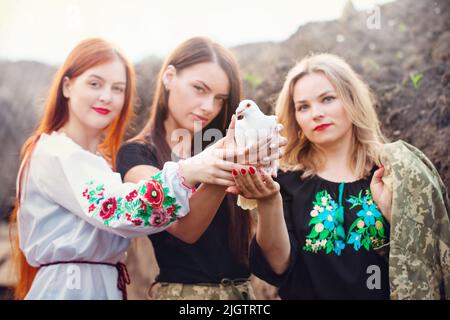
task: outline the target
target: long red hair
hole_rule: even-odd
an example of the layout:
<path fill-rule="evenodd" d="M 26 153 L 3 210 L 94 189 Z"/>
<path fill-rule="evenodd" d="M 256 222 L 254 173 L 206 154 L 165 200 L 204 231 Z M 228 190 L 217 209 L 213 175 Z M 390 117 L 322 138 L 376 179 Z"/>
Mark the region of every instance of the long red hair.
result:
<path fill-rule="evenodd" d="M 56 131 L 65 125 L 69 118 L 68 101 L 64 96 L 62 91 L 64 78 L 74 79 L 93 67 L 106 63 L 118 58 L 122 61 L 126 69 L 126 84 L 124 105 L 119 116 L 104 130 L 104 137 L 99 147 L 99 152 L 115 166 L 115 157 L 122 141 L 126 127 L 132 115 L 133 101 L 135 93 L 135 75 L 134 68 L 121 52 L 111 44 L 102 39 L 93 38 L 82 41 L 72 50 L 64 63 L 59 69 L 54 77 L 45 105 L 44 113 L 38 127 L 22 146 L 20 157 L 21 161 L 17 178 L 15 206 L 10 219 L 10 236 L 14 266 L 18 276 L 15 294 L 15 299 L 23 299 L 28 292 L 38 269 L 29 265 L 19 245 L 18 225 L 17 221 L 22 191 L 22 181 L 32 153 L 41 134 Z"/>

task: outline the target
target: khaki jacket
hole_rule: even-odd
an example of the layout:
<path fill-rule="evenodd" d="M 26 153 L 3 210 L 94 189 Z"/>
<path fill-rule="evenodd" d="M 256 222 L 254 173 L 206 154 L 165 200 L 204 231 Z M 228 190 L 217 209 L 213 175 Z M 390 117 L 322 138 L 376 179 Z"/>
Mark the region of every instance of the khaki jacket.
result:
<path fill-rule="evenodd" d="M 403 141 L 383 145 L 380 159 L 385 168 L 384 181 L 393 192 L 392 197 L 392 210 L 389 257 L 389 277 L 391 293 L 391 299 L 450 299 L 450 240 L 449 203 L 447 191 L 437 171 L 429 159 L 419 150 Z"/>

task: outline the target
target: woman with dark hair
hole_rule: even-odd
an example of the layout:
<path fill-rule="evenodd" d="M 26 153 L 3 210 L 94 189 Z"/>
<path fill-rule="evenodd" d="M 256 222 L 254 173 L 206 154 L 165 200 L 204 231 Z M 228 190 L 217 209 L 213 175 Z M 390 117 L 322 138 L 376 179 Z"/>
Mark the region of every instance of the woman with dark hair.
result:
<path fill-rule="evenodd" d="M 171 159 L 183 159 L 198 151 L 192 145 L 192 140 L 201 139 L 203 148 L 212 136 L 224 136 L 228 125 L 233 122 L 232 117 L 241 99 L 242 86 L 237 63 L 231 52 L 220 45 L 206 38 L 196 37 L 183 42 L 168 56 L 162 66 L 158 77 L 149 121 L 140 134 L 122 146 L 118 154 L 117 168 L 126 182 L 136 181 L 157 171 L 163 163 Z M 149 293 L 151 298 L 162 299 L 246 299 L 254 297 L 249 283 L 248 248 L 252 230 L 252 220 L 250 215 L 236 205 L 236 196 L 225 192 L 227 188 L 234 185 L 231 170 L 236 166 L 224 166 L 224 160 L 212 157 L 197 166 L 196 172 L 200 175 L 207 173 L 211 179 L 204 181 L 190 201 L 191 218 L 183 219 L 158 236 L 150 236 L 158 263 L 160 272 Z M 181 144 L 179 139 L 174 138 L 187 137 Z"/>

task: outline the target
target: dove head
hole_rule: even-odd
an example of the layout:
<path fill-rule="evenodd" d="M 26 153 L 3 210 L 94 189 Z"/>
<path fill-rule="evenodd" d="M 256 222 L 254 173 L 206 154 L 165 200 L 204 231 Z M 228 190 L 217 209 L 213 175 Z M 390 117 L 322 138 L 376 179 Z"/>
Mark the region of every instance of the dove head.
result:
<path fill-rule="evenodd" d="M 239 103 L 238 109 L 237 107 L 236 112 L 237 121 L 238 120 L 242 120 L 248 115 L 259 111 L 259 107 L 258 106 L 254 101 L 250 100 L 244 100 Z"/>

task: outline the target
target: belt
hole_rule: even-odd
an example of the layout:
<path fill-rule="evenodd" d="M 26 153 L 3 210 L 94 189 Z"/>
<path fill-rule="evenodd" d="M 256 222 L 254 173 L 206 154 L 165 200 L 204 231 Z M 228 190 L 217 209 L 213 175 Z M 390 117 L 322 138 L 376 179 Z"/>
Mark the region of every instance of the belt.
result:
<path fill-rule="evenodd" d="M 239 278 L 235 279 L 223 278 L 220 283 L 183 283 L 165 282 L 163 281 L 161 282 L 157 280 L 151 284 L 150 289 L 149 288 L 150 292 L 155 284 L 159 283 L 178 284 L 180 284 L 188 286 L 195 286 L 216 287 L 230 287 L 233 293 L 237 296 L 239 300 L 249 300 L 250 296 L 247 294 L 240 291 L 237 287 L 237 286 L 242 285 L 251 281 L 247 278 Z"/>
<path fill-rule="evenodd" d="M 40 265 L 40 267 L 44 267 L 53 265 L 64 264 L 83 264 L 104 265 L 111 266 L 116 268 L 118 272 L 118 276 L 117 287 L 122 293 L 123 300 L 127 300 L 127 294 L 126 285 L 130 283 L 130 278 L 125 264 L 120 262 L 116 263 L 117 264 L 103 262 L 81 261 L 55 261 L 57 262 L 48 263 Z"/>

